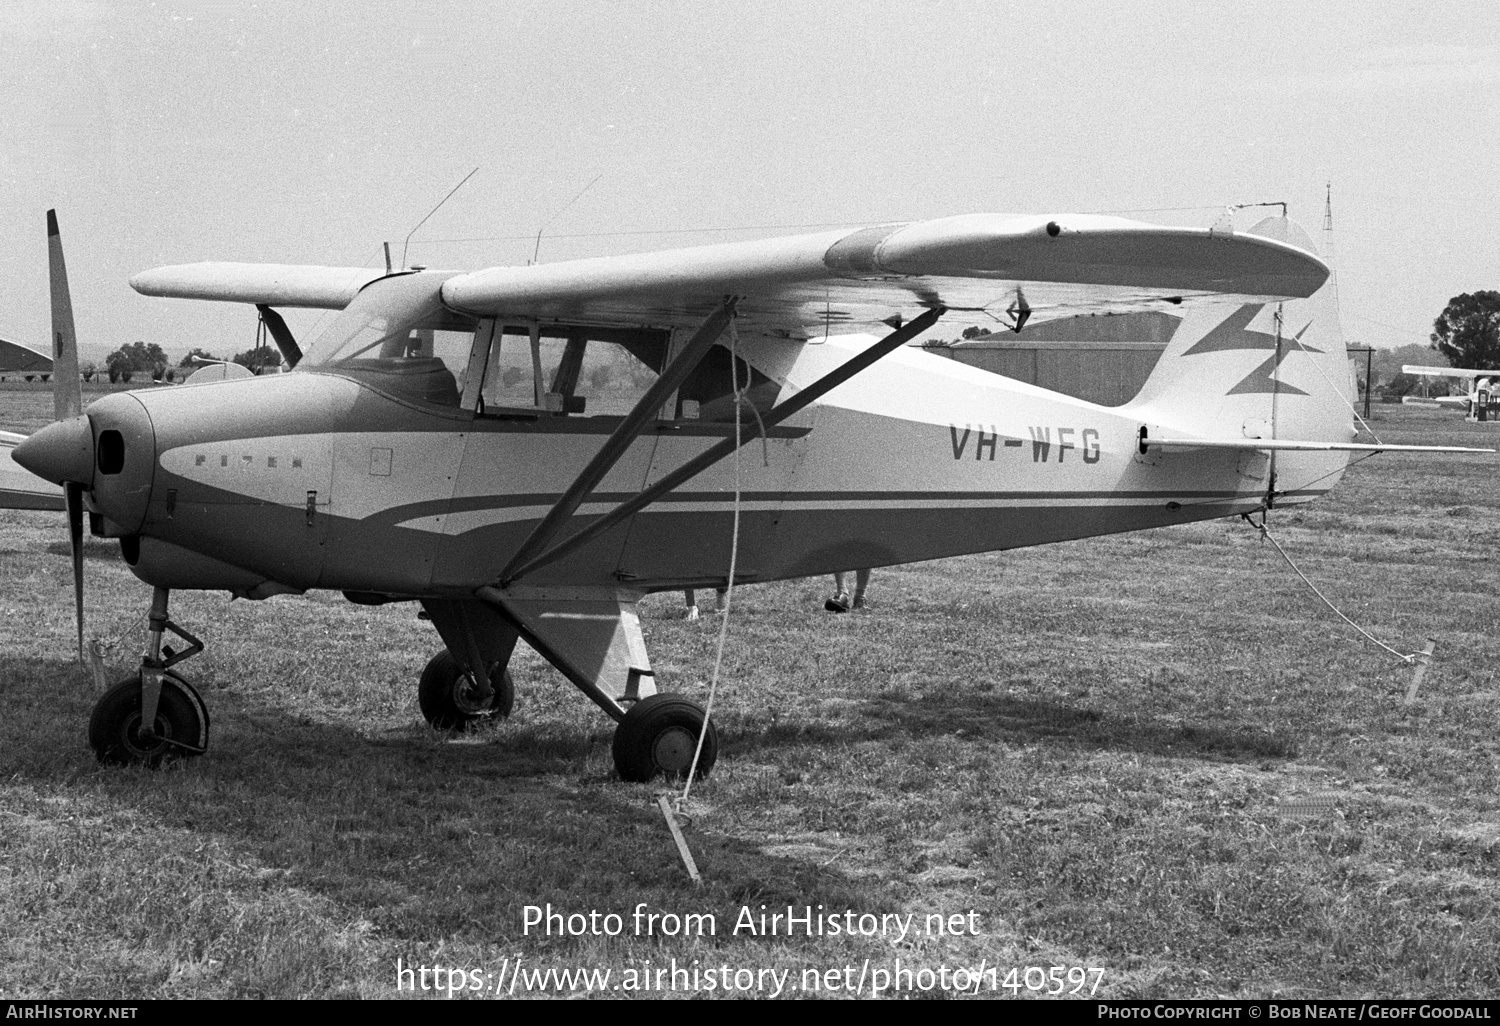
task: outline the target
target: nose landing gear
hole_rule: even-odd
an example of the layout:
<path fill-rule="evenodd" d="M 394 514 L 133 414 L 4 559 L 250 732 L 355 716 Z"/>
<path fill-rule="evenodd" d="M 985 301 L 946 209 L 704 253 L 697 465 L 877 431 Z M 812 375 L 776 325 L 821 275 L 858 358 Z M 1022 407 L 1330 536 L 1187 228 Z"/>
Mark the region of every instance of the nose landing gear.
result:
<path fill-rule="evenodd" d="M 445 648 L 434 656 L 424 669 L 420 679 L 418 692 L 419 706 L 429 724 L 438 730 L 464 730 L 486 718 L 506 719 L 511 713 L 515 697 L 514 683 L 508 671 L 498 661 L 486 670 L 492 686 L 490 695 L 484 695 L 473 675 Z"/>
<path fill-rule="evenodd" d="M 167 618 L 168 588 L 155 588 L 148 623 L 148 642 L 138 674 L 115 683 L 96 703 L 89 723 L 89 742 L 101 762 L 116 764 L 141 764 L 154 768 L 174 759 L 204 754 L 208 746 L 209 719 L 206 707 L 189 683 L 169 668 L 203 651 L 203 643 Z M 167 630 L 188 643 L 188 648 L 179 653 L 162 644 Z"/>

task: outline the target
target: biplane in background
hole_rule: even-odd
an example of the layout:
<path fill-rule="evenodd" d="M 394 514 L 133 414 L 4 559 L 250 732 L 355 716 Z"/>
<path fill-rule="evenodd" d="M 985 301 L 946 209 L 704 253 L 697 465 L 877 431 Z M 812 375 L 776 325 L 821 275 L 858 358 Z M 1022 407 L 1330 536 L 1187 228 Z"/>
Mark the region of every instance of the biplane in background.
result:
<path fill-rule="evenodd" d="M 1416 376 L 1452 378 L 1467 381 L 1466 394 L 1459 396 L 1420 397 L 1404 396 L 1402 402 L 1414 405 L 1436 405 L 1442 407 L 1461 409 L 1474 420 L 1496 419 L 1500 414 L 1500 377 L 1500 370 L 1482 370 L 1431 366 L 1403 365 L 1402 373 Z"/>
<path fill-rule="evenodd" d="M 105 693 L 91 716 L 90 739 L 102 760 L 150 762 L 207 748 L 207 710 L 175 667 L 202 646 L 167 614 L 172 589 L 221 589 L 252 600 L 330 588 L 359 603 L 419 602 L 445 646 L 428 664 L 417 688 L 423 715 L 440 728 L 508 712 L 513 693 L 507 666 L 518 638 L 525 640 L 618 723 L 612 750 L 624 779 L 685 772 L 701 731 L 705 773 L 718 743 L 698 704 L 658 690 L 635 609 L 646 592 L 727 585 L 735 517 L 740 517 L 736 583 L 792 578 L 1152 528 L 1314 500 L 1336 484 L 1351 452 L 1402 447 L 1353 444 L 1344 343 L 1322 287 L 1329 271 L 1299 228 L 1279 217 L 1241 233 L 1161 227 L 1108 217 L 972 215 L 741 243 L 468 272 L 209 263 L 159 268 L 131 279 L 144 295 L 254 304 L 294 373 L 108 396 L 20 444 L 16 461 L 66 488 L 75 549 L 86 508 L 95 534 L 120 539 L 126 562 L 154 591 L 141 670 Z M 1109 409 L 955 363 L 906 345 L 940 320 L 987 324 L 1145 308 L 1181 312 L 1185 317 L 1139 397 Z M 276 310 L 289 306 L 342 311 L 305 351 Z M 764 436 L 755 454 L 736 471 L 737 447 Z M 181 653 L 162 646 L 167 631 L 189 642 Z"/>

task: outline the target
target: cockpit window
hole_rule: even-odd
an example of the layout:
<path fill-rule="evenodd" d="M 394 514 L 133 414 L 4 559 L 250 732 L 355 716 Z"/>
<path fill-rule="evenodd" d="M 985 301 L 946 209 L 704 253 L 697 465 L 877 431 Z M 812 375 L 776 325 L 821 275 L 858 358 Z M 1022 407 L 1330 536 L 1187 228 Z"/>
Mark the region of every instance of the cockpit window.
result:
<path fill-rule="evenodd" d="M 406 399 L 432 405 L 458 407 L 478 320 L 451 311 L 441 303 L 440 290 L 446 275 L 416 273 L 394 276 L 368 285 L 307 350 L 298 368 L 347 373 L 379 390 Z"/>

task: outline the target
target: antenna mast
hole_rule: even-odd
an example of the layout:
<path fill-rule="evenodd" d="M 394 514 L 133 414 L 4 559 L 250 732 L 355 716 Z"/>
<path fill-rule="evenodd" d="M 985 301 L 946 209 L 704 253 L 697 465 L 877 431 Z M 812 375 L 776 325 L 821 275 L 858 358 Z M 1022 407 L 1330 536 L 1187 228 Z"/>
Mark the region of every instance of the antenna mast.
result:
<path fill-rule="evenodd" d="M 448 199 L 462 187 L 480 169 L 477 165 L 425 216 L 413 228 L 408 234 L 403 244 L 401 263 L 403 271 L 407 268 L 407 250 L 411 236 L 446 203 Z"/>

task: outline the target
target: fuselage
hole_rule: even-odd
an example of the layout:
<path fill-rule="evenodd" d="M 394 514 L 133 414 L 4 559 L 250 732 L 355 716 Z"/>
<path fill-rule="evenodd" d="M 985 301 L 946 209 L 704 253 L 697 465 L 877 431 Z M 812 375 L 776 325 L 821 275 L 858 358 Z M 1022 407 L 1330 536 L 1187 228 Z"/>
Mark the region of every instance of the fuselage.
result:
<path fill-rule="evenodd" d="M 738 475 L 740 523 L 739 581 L 763 581 L 1017 547 L 1223 516 L 1259 507 L 1266 484 L 1235 457 L 1206 452 L 1147 462 L 1137 448 L 1141 420 L 1130 411 L 1097 406 L 904 348 L 782 425 L 570 555 L 539 570 L 531 583 L 650 590 L 724 582 L 728 571 Z M 146 581 L 165 587 L 221 587 L 251 595 L 320 588 L 396 597 L 463 595 L 494 581 L 516 549 L 618 425 L 620 416 L 484 416 L 468 410 L 424 408 L 341 373 L 312 372 L 116 395 L 95 403 L 87 412 L 97 440 L 117 431 L 124 450 L 110 474 L 102 457 L 90 500 L 114 533 L 140 539 L 136 570 Z M 675 418 L 650 423 L 578 511 L 579 523 L 598 516 L 734 431 L 734 424 Z M 787 392 L 812 380 L 872 340 L 853 337 L 759 347 L 756 363 Z"/>

